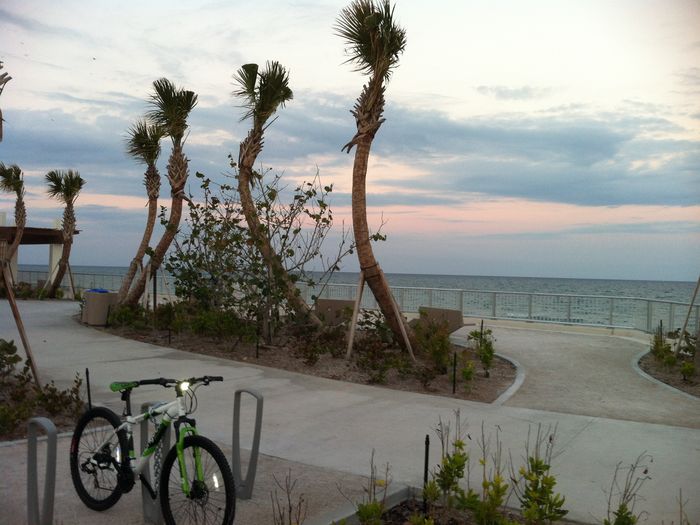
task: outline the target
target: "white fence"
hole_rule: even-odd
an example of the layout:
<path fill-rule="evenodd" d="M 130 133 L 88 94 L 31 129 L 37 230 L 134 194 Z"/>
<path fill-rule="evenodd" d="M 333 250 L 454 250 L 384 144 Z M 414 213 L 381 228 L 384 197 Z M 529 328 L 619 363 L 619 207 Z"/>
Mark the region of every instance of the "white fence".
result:
<path fill-rule="evenodd" d="M 397 287 L 392 287 L 392 291 L 402 311 L 416 314 L 421 306 L 445 308 L 460 310 L 465 317 L 530 321 L 616 328 L 629 328 L 651 333 L 662 321 L 666 330 L 674 330 L 682 327 L 689 305 L 681 302 L 629 297 L 472 290 Z M 302 295 L 310 305 L 316 296 L 322 298 L 354 300 L 356 292 L 356 285 L 342 284 L 328 284 L 322 289 L 314 289 L 300 285 Z M 73 273 L 77 289 L 103 288 L 114 291 L 118 290 L 122 279 L 121 275 Z M 46 279 L 46 272 L 20 271 L 18 280 L 35 285 L 40 280 Z M 171 279 L 159 276 L 157 280 L 157 294 L 170 297 L 174 292 Z M 700 326 L 700 305 L 695 305 L 692 311 L 687 330 L 694 334 Z M 363 308 L 376 309 L 377 305 L 369 289 L 365 288 L 362 303 Z M 67 277 L 62 284 L 67 289 L 68 283 Z"/>

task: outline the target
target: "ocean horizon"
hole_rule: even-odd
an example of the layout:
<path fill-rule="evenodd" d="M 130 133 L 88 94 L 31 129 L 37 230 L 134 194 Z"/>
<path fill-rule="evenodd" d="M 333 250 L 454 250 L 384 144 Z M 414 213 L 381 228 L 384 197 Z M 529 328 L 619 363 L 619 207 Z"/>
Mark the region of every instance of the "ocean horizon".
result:
<path fill-rule="evenodd" d="M 689 281 L 636 280 L 548 277 L 496 276 L 391 273 L 385 273 L 390 286 L 401 287 L 489 291 L 505 291 L 531 293 L 586 295 L 644 298 L 689 303 L 696 283 Z M 123 276 L 127 270 L 126 266 L 106 266 L 72 265 L 72 272 L 77 275 L 90 275 Z M 356 285 L 359 278 L 359 272 L 336 272 L 331 279 L 331 283 Z M 19 264 L 19 271 L 24 272 L 47 272 L 47 265 Z"/>

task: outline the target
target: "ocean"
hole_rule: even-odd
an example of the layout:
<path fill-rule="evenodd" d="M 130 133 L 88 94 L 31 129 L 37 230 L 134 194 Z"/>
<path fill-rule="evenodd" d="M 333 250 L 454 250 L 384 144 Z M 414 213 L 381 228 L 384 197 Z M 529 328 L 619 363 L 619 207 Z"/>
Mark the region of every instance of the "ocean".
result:
<path fill-rule="evenodd" d="M 629 297 L 689 303 L 695 286 L 695 282 L 672 281 L 588 279 L 492 276 L 470 276 L 386 273 L 390 286 L 404 287 L 482 291 L 497 291 L 537 293 Z M 121 277 L 126 273 L 127 267 L 95 266 L 82 266 L 76 265 L 71 268 L 77 280 L 82 283 L 92 275 L 105 276 L 101 285 L 96 281 L 88 286 L 101 286 L 112 288 L 110 282 L 119 282 Z M 339 284 L 357 284 L 360 275 L 355 272 L 337 272 L 330 281 Z M 19 264 L 20 272 L 46 272 L 48 268 L 44 265 Z"/>

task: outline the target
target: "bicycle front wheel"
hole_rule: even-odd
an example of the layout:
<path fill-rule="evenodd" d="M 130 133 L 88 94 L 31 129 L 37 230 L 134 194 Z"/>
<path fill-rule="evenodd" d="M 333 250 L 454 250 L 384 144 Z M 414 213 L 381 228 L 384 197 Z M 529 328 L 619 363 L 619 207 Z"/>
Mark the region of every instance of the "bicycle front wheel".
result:
<path fill-rule="evenodd" d="M 160 496 L 163 517 L 168 525 L 200 524 L 229 525 L 233 523 L 235 512 L 235 490 L 233 476 L 225 456 L 216 444 L 204 436 L 193 435 L 185 437 L 183 454 L 184 464 L 180 466 L 177 461 L 177 447 L 173 445 L 166 458 L 162 468 L 160 484 Z M 182 473 L 187 475 L 186 481 L 189 488 L 189 494 L 185 494 Z"/>
<path fill-rule="evenodd" d="M 102 511 L 111 507 L 120 499 L 122 492 L 119 486 L 119 472 L 123 456 L 128 453 L 127 439 L 123 430 L 116 432 L 121 423 L 119 417 L 112 411 L 104 407 L 95 407 L 85 412 L 78 421 L 72 438 L 70 452 L 70 468 L 72 480 L 77 493 L 86 506 L 94 510 Z"/>

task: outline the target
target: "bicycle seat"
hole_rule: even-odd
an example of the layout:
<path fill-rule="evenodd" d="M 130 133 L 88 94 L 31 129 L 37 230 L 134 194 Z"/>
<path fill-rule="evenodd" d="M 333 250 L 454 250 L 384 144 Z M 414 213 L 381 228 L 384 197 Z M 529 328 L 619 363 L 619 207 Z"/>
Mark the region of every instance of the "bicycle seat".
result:
<path fill-rule="evenodd" d="M 118 381 L 110 383 L 110 390 L 114 392 L 118 392 L 123 391 L 130 390 L 138 386 L 139 383 L 135 381 Z"/>

